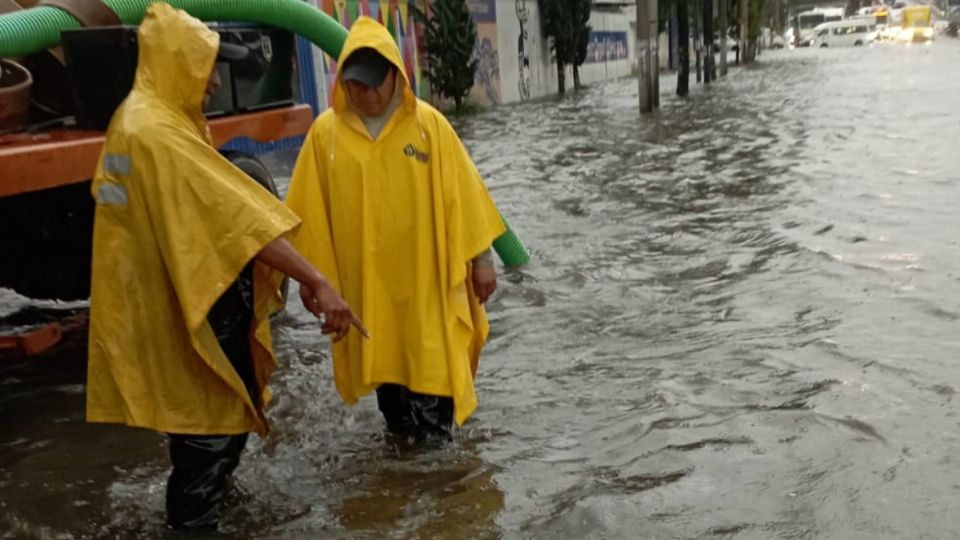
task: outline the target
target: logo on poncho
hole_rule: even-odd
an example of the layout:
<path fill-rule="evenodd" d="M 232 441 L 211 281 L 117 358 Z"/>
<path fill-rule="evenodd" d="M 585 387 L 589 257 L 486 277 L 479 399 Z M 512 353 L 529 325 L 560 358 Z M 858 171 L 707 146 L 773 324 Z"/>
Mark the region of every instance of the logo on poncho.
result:
<path fill-rule="evenodd" d="M 419 161 L 423 163 L 427 163 L 429 159 L 429 155 L 415 148 L 412 144 L 409 144 L 404 147 L 403 151 L 406 156 L 411 157 L 415 157 Z"/>

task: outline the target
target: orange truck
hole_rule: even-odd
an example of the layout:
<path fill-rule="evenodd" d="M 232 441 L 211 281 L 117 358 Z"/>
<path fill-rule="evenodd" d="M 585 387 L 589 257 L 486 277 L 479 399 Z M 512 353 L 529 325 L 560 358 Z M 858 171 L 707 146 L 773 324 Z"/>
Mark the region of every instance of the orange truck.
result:
<path fill-rule="evenodd" d="M 94 204 L 89 188 L 105 138 L 104 132 L 109 116 L 129 90 L 136 61 L 135 24 L 149 0 L 47 0 L 49 5 L 34 6 L 36 0 L 0 0 L 0 259 L 0 286 L 31 298 L 72 300 L 88 298 Z M 300 0 L 277 0 L 263 17 L 251 11 L 224 13 L 223 19 L 248 22 L 211 25 L 227 40 L 249 51 L 243 60 L 217 63 L 225 82 L 207 114 L 215 145 L 255 180 L 277 193 L 268 169 L 255 157 L 259 152 L 286 147 L 297 147 L 309 128 L 318 107 L 309 42 L 297 36 L 299 23 L 331 39 L 312 40 L 330 54 L 338 54 L 346 29 Z M 39 353 L 60 339 L 59 328 L 48 325 L 9 332 L 0 327 L 0 350 L 15 348 L 28 353 Z M 21 28 L 38 26 L 35 20 L 51 20 L 68 28 L 56 28 L 34 40 L 43 47 L 35 51 L 24 51 Z M 216 21 L 217 14 L 200 5 L 200 18 Z M 243 0 L 208 4 L 244 5 Z M 278 5 L 290 12 L 278 16 Z"/>

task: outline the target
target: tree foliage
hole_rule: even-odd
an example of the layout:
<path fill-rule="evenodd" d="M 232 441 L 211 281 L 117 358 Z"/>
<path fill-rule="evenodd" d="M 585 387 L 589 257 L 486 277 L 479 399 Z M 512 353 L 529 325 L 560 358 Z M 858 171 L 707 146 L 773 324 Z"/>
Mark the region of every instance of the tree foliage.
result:
<path fill-rule="evenodd" d="M 574 33 L 573 56 L 570 61 L 575 65 L 582 65 L 586 59 L 587 49 L 592 31 L 591 25 L 589 24 L 592 10 L 593 0 L 565 0 L 568 5 L 568 10 L 572 19 L 572 30 Z"/>
<path fill-rule="evenodd" d="M 538 0 L 543 35 L 550 40 L 550 47 L 557 65 L 558 81 L 558 91 L 562 94 L 565 90 L 564 66 L 569 65 L 574 66 L 575 83 L 579 87 L 579 74 L 577 67 L 583 64 L 585 60 L 591 32 L 589 21 L 593 0 Z"/>
<path fill-rule="evenodd" d="M 460 112 L 466 97 L 474 85 L 478 61 L 474 56 L 477 39 L 476 27 L 471 17 L 465 0 L 432 0 L 432 16 L 428 17 L 418 10 L 414 9 L 415 15 L 423 22 L 425 30 L 427 63 L 425 74 L 430 83 L 432 91 L 440 96 L 454 100 L 456 111 Z"/>
<path fill-rule="evenodd" d="M 559 60 L 566 62 L 572 55 L 574 34 L 573 33 L 572 18 L 566 8 L 566 0 L 539 0 L 540 11 L 543 34 L 550 39 L 550 49 Z"/>
<path fill-rule="evenodd" d="M 573 45 L 572 50 L 573 54 L 569 63 L 573 66 L 574 74 L 574 83 L 576 90 L 581 87 L 579 72 L 579 68 L 586 60 L 588 48 L 592 31 L 592 27 L 589 23 L 592 9 L 593 0 L 565 0 L 568 4 L 572 19 L 572 27 L 574 34 Z"/>

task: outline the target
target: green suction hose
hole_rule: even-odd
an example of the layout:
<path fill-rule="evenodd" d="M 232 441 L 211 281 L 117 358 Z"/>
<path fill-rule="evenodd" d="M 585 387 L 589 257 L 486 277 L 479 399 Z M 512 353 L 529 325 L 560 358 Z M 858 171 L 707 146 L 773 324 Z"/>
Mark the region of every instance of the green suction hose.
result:
<path fill-rule="evenodd" d="M 529 263 L 531 259 L 529 252 L 512 229 L 504 217 L 503 221 L 506 231 L 492 243 L 494 248 L 504 265 L 508 267 L 525 265 Z"/>
<path fill-rule="evenodd" d="M 77 29 L 82 26 L 75 18 L 60 9 L 52 7 L 35 7 L 28 9 L 0 15 L 0 58 L 5 58 L 22 56 L 56 46 L 60 41 L 61 30 Z"/>
<path fill-rule="evenodd" d="M 179 8 L 204 21 L 224 20 L 257 22 L 285 29 L 305 37 L 334 58 L 338 58 L 348 31 L 341 25 L 321 11 L 304 2 L 297 0 L 239 0 L 224 1 L 202 0 L 165 0 L 174 7 Z M 81 28 L 80 23 L 66 12 L 52 6 L 39 6 L 19 11 L 0 15 L 0 58 L 21 56 L 56 46 L 60 43 L 60 31 Z M 156 0 L 103 0 L 124 23 L 134 25 L 141 21 L 149 4 Z"/>
<path fill-rule="evenodd" d="M 300 0 L 235 0 L 225 1 L 203 0 L 164 0 L 174 7 L 179 8 L 204 21 L 250 21 L 282 28 L 305 37 L 333 58 L 338 58 L 348 33 L 344 27 L 321 11 Z M 81 24 L 72 16 L 58 8 L 47 6 L 40 6 L 0 15 L 0 58 L 23 56 L 56 46 L 60 43 L 62 30 L 81 29 Z M 495 240 L 493 247 L 505 266 L 516 266 L 530 262 L 530 254 L 504 218 L 506 232 Z M 103 0 L 125 24 L 139 24 L 152 0 Z"/>

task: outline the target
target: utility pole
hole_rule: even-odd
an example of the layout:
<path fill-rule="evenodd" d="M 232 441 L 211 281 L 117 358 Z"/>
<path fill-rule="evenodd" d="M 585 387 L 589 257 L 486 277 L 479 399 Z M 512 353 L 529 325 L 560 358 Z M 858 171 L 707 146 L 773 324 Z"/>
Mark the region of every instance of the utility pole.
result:
<path fill-rule="evenodd" d="M 638 65 L 640 113 L 647 113 L 652 112 L 660 106 L 659 93 L 658 38 L 657 28 L 658 24 L 658 0 L 636 0 L 637 12 L 636 30 L 637 34 L 636 50 Z"/>
<path fill-rule="evenodd" d="M 728 70 L 727 60 L 728 52 L 727 40 L 728 30 L 728 0 L 719 0 L 720 51 L 720 77 L 726 77 Z"/>

